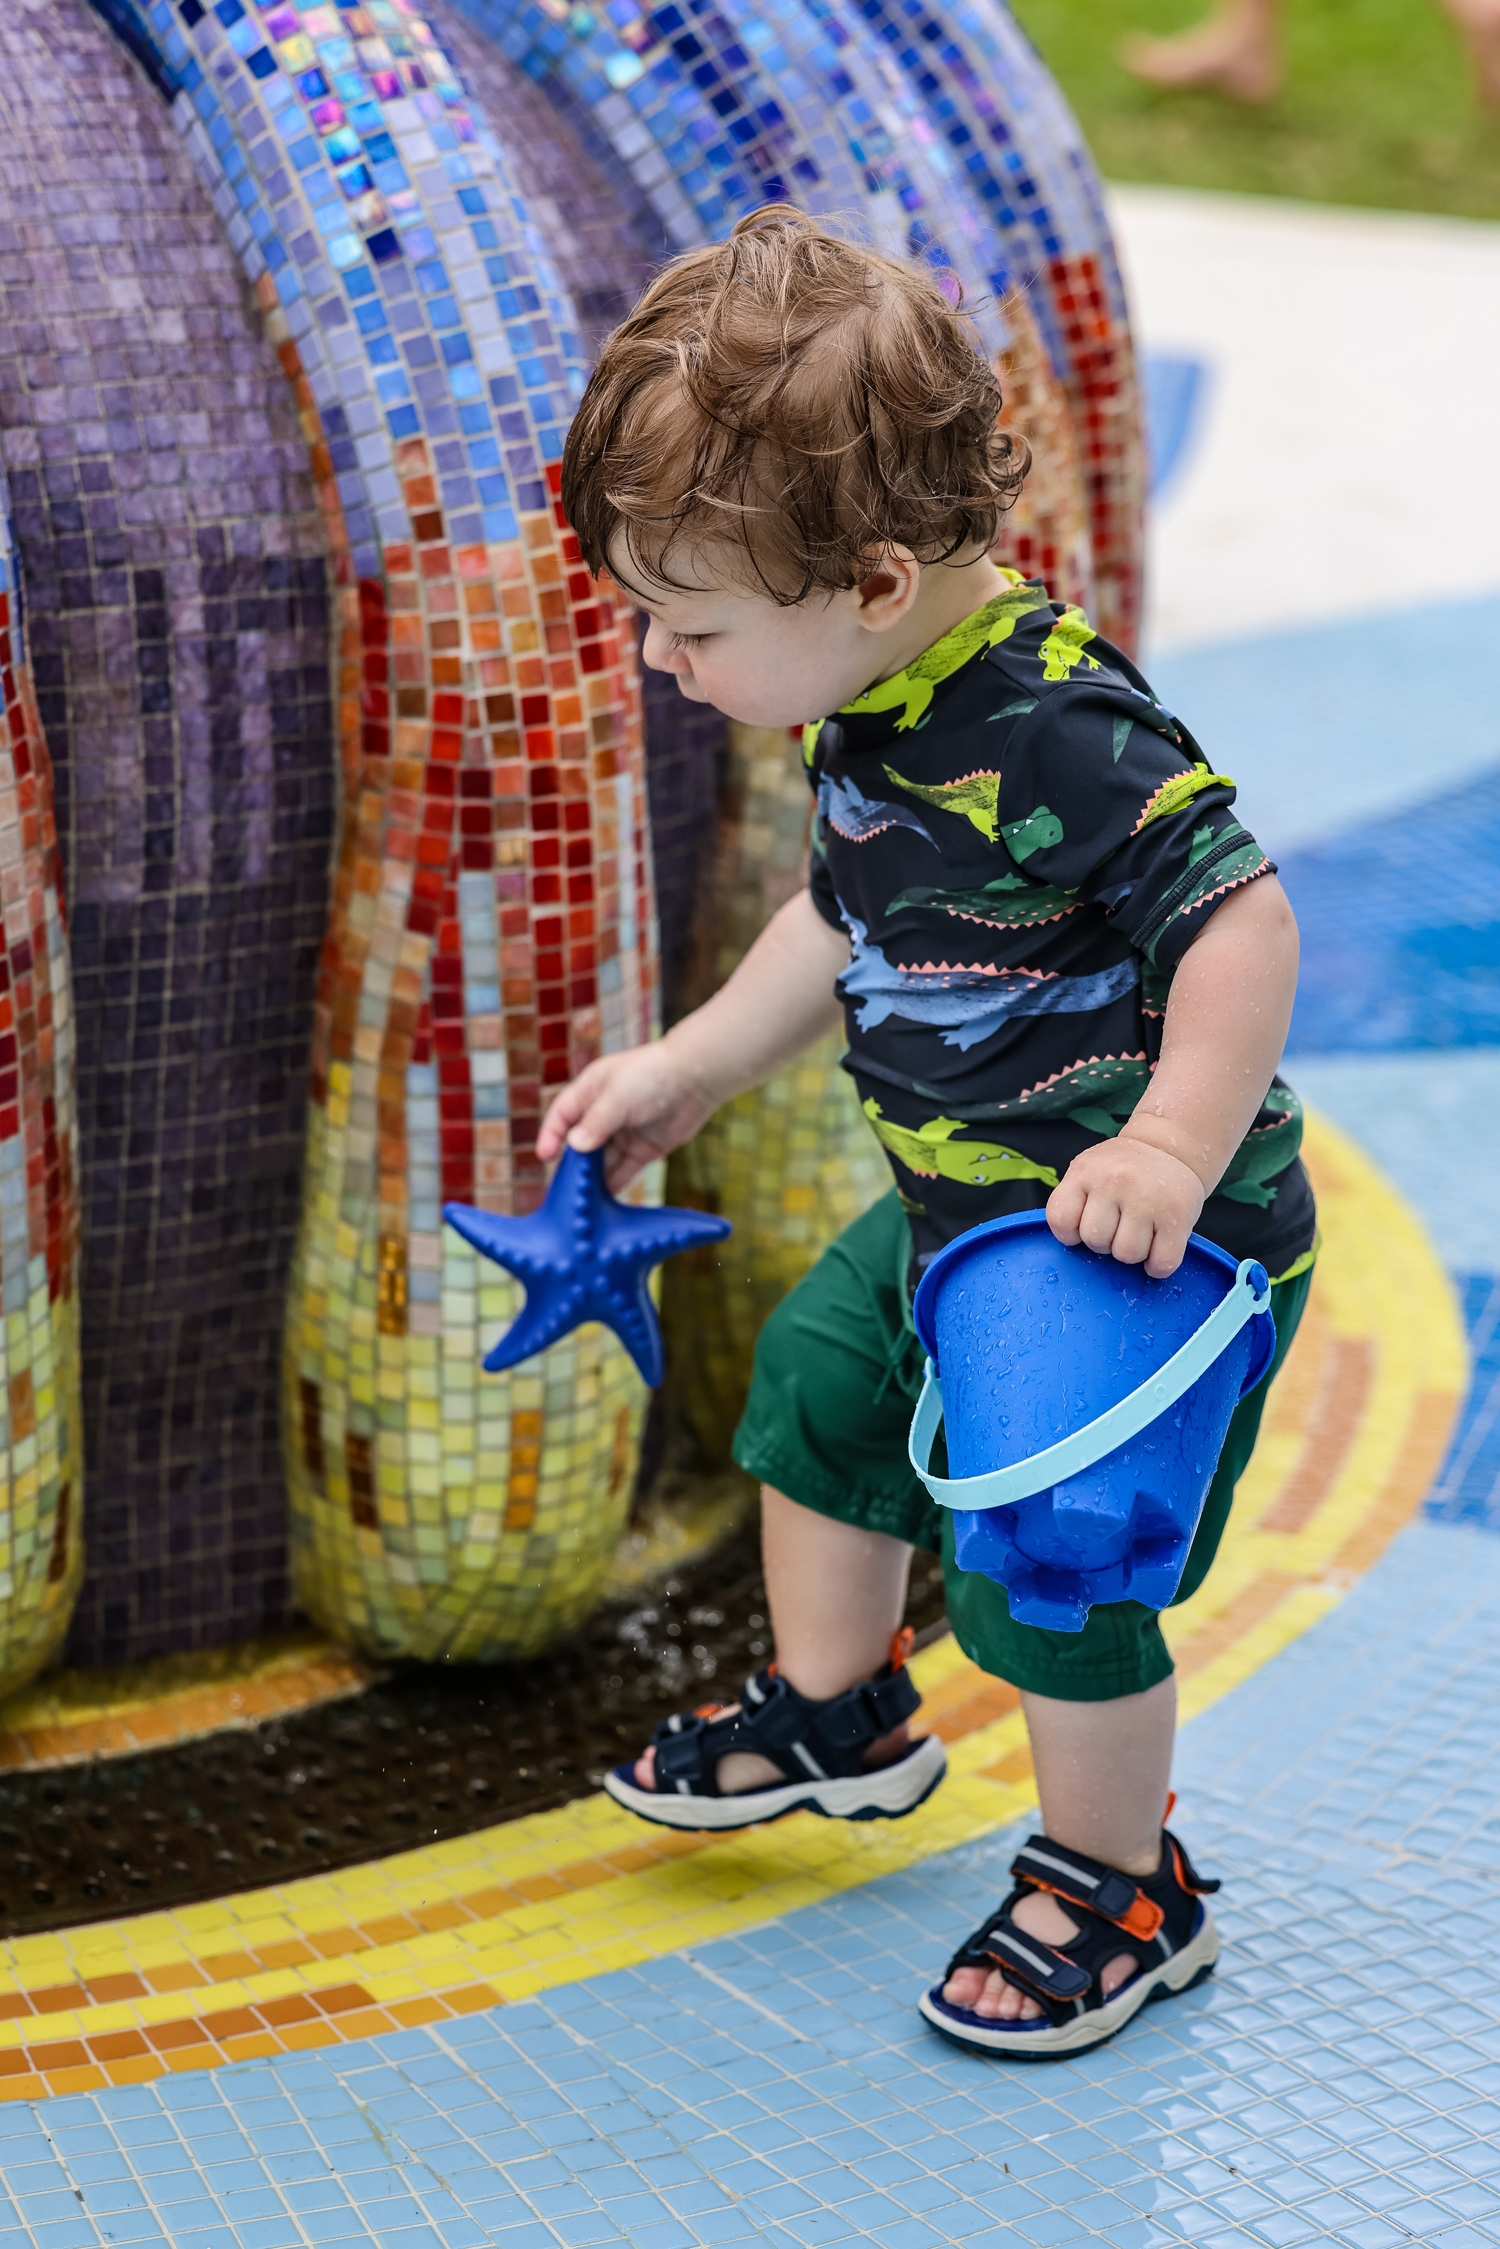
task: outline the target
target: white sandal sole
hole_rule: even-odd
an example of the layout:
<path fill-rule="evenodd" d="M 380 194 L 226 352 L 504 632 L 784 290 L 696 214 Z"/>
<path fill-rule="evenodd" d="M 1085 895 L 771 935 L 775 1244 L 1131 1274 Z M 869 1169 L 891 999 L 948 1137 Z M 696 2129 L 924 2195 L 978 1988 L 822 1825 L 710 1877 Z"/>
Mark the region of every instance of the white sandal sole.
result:
<path fill-rule="evenodd" d="M 649 1822 L 684 1831 L 727 1832 L 773 1821 L 803 1809 L 827 1818 L 858 1821 L 903 1818 L 919 1807 L 940 1783 L 946 1770 L 946 1751 L 937 1736 L 924 1736 L 898 1762 L 849 1778 L 815 1779 L 720 1797 L 641 1790 L 628 1775 L 630 1768 L 618 1768 L 605 1775 L 604 1788 L 623 1807 Z"/>
<path fill-rule="evenodd" d="M 1183 1993 L 1211 1973 L 1221 1947 L 1212 1915 L 1205 1903 L 1202 1922 L 1192 1938 L 1169 1959 L 1135 1976 L 1103 2005 L 1060 2025 L 1034 2021 L 1029 2028 L 946 2011 L 940 2002 L 941 1985 L 923 1993 L 918 2003 L 922 2016 L 946 2038 L 969 2049 L 1025 2060 L 1055 2059 L 1088 2050 L 1115 2036 L 1147 2003 Z"/>

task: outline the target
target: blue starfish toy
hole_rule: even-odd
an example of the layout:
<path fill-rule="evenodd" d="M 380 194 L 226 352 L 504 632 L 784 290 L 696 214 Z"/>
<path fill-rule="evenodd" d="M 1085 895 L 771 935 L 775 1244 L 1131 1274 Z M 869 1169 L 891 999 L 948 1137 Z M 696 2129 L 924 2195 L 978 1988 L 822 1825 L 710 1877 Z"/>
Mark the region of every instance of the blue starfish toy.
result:
<path fill-rule="evenodd" d="M 541 1209 L 526 1218 L 496 1216 L 455 1202 L 444 1205 L 444 1219 L 474 1248 L 523 1281 L 527 1300 L 515 1322 L 483 1360 L 485 1371 L 498 1372 L 532 1356 L 587 1321 L 598 1320 L 616 1332 L 648 1386 L 660 1385 L 664 1369 L 662 1335 L 648 1291 L 648 1273 L 669 1255 L 727 1236 L 733 1230 L 726 1220 L 693 1209 L 626 1206 L 608 1193 L 603 1180 L 603 1151 L 585 1155 L 568 1148 L 563 1154 Z"/>

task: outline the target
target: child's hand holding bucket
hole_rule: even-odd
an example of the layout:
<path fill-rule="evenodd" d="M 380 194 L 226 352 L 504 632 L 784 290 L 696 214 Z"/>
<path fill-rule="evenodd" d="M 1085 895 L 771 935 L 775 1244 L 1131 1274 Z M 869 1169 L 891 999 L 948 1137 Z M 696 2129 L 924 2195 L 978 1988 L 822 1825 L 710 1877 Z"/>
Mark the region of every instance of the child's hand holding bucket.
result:
<path fill-rule="evenodd" d="M 1131 1122 L 1117 1138 L 1097 1144 L 1074 1159 L 1046 1205 L 1047 1220 L 1056 1239 L 1066 1247 L 1082 1246 L 1127 1264 L 1141 1264 L 1152 1279 L 1165 1279 L 1178 1269 L 1205 1199 L 1205 1183 L 1185 1160 L 1135 1134 Z"/>

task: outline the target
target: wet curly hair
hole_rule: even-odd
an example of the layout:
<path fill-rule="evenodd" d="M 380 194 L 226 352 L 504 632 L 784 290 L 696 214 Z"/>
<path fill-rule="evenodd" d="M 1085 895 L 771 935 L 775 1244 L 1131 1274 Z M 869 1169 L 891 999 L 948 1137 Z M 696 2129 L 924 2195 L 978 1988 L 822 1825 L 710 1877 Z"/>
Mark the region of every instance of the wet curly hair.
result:
<path fill-rule="evenodd" d="M 605 345 L 567 437 L 561 499 L 588 565 L 650 590 L 691 589 L 673 570 L 706 548 L 734 552 L 733 575 L 783 606 L 860 584 L 884 550 L 902 545 L 926 565 L 992 545 L 1030 465 L 1025 439 L 1000 428 L 1001 389 L 964 312 L 931 273 L 839 236 L 788 204 L 772 204 L 740 220 L 727 241 L 689 252 L 666 266 Z"/>

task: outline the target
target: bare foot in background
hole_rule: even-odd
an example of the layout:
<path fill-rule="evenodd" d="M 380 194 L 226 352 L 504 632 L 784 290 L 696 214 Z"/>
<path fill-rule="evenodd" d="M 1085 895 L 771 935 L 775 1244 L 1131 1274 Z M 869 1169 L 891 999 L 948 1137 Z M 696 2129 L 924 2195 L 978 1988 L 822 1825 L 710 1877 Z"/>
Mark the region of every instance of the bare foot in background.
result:
<path fill-rule="evenodd" d="M 1208 87 L 1249 105 L 1267 101 L 1279 90 L 1282 80 L 1279 32 L 1280 0 L 1227 0 L 1204 22 L 1175 37 L 1163 39 L 1135 35 L 1122 42 L 1118 59 L 1139 79 L 1168 91 Z M 1478 99 L 1483 107 L 1500 111 L 1500 0 L 1442 0 L 1469 50 Z"/>
<path fill-rule="evenodd" d="M 1279 0 L 1230 0 L 1202 23 L 1173 38 L 1159 39 L 1136 34 L 1122 43 L 1118 55 L 1126 68 L 1146 82 L 1171 91 L 1209 87 L 1244 103 L 1262 103 L 1278 92 L 1282 78 L 1278 33 Z M 1483 8 L 1487 0 L 1446 0 L 1449 6 Z"/>
<path fill-rule="evenodd" d="M 1500 110 L 1500 0 L 1443 0 L 1448 12 L 1458 27 L 1469 50 L 1479 100 L 1483 107 Z"/>

